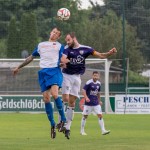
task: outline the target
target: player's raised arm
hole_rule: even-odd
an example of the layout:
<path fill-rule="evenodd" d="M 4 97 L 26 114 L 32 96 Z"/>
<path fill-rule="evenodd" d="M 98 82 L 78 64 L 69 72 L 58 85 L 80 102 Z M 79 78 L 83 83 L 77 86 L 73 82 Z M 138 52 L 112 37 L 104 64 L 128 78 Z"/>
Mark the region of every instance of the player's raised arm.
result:
<path fill-rule="evenodd" d="M 19 71 L 20 68 L 22 68 L 31 62 L 34 58 L 34 56 L 30 55 L 30 56 L 26 58 L 24 62 L 14 69 L 13 70 L 13 75 L 16 75 Z"/>
<path fill-rule="evenodd" d="M 116 48 L 112 48 L 112 49 L 105 53 L 100 53 L 96 51 L 95 50 L 93 56 L 100 57 L 98 58 L 104 59 L 116 53 L 117 53 L 117 52 Z"/>

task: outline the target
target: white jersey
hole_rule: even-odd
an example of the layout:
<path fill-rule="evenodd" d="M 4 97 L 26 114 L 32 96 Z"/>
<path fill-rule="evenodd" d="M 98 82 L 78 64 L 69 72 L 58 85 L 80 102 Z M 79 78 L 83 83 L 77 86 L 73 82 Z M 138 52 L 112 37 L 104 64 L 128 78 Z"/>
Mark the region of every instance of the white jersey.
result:
<path fill-rule="evenodd" d="M 40 56 L 40 68 L 51 68 L 58 67 L 59 63 L 60 63 L 60 59 L 62 55 L 64 48 L 59 42 L 53 42 L 45 41 L 47 42 L 43 42 L 39 43 L 37 49 L 36 47 L 32 54 L 34 56 Z"/>

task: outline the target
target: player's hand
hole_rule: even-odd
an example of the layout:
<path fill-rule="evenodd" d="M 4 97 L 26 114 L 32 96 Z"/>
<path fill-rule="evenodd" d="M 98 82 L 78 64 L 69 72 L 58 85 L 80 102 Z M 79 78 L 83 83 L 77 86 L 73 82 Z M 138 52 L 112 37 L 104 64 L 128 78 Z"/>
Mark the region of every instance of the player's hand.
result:
<path fill-rule="evenodd" d="M 16 68 L 12 70 L 13 75 L 15 76 L 19 71 L 18 67 L 16 67 Z"/>
<path fill-rule="evenodd" d="M 85 99 L 86 102 L 90 102 L 90 99 L 88 98 Z"/>
<path fill-rule="evenodd" d="M 110 50 L 109 51 L 110 55 L 111 54 L 117 53 L 117 51 L 115 47 Z"/>
<path fill-rule="evenodd" d="M 66 64 L 65 63 L 61 63 L 58 65 L 62 68 L 66 68 Z"/>

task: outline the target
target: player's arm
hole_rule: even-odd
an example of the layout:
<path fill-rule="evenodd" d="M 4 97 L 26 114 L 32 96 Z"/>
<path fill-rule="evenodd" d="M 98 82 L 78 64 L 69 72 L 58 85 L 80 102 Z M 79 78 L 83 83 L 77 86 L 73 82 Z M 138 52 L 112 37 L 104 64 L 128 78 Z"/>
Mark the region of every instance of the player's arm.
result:
<path fill-rule="evenodd" d="M 99 102 L 99 103 L 102 107 L 102 105 L 103 104 L 100 98 L 100 93 L 99 91 L 97 95 Z"/>
<path fill-rule="evenodd" d="M 90 102 L 90 100 L 87 95 L 86 92 L 86 90 L 84 89 L 82 89 L 82 93 L 84 97 L 86 102 Z"/>
<path fill-rule="evenodd" d="M 112 48 L 112 49 L 105 53 L 101 53 L 96 51 L 93 52 L 93 56 L 95 56 L 102 59 L 106 58 L 116 53 L 117 53 L 117 52 L 116 48 Z"/>
<path fill-rule="evenodd" d="M 61 58 L 61 63 L 65 63 L 66 64 L 67 63 L 71 61 L 67 58 L 67 55 L 63 54 Z"/>
<path fill-rule="evenodd" d="M 18 70 L 22 68 L 31 62 L 35 57 L 36 56 L 31 55 L 25 59 L 25 61 L 13 70 L 13 75 L 15 75 L 20 71 Z"/>
<path fill-rule="evenodd" d="M 63 54 L 61 58 L 61 61 L 59 66 L 63 68 L 66 68 L 66 64 L 71 61 L 67 58 L 67 56 Z"/>

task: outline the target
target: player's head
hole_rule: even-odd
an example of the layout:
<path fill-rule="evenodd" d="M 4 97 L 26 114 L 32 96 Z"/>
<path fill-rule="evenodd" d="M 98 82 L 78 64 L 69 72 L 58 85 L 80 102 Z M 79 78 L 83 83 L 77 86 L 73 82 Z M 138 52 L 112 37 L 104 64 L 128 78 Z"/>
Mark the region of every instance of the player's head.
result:
<path fill-rule="evenodd" d="M 94 71 L 92 77 L 94 82 L 96 82 L 100 77 L 99 73 L 96 71 Z"/>
<path fill-rule="evenodd" d="M 55 41 L 59 39 L 61 35 L 61 30 L 59 28 L 55 27 L 55 29 L 54 27 L 50 33 L 50 40 Z"/>
<path fill-rule="evenodd" d="M 65 40 L 68 46 L 71 48 L 75 47 L 77 40 L 74 32 L 71 32 L 67 34 L 65 38 Z"/>

